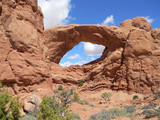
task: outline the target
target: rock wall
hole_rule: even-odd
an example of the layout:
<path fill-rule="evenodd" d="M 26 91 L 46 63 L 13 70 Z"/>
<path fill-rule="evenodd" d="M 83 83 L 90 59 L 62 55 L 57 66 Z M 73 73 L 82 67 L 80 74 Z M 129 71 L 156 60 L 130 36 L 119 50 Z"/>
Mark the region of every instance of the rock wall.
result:
<path fill-rule="evenodd" d="M 52 89 L 55 84 L 71 84 L 78 85 L 78 80 L 82 80 L 85 82 L 84 86 L 79 88 L 81 90 L 94 90 L 103 88 L 108 89 L 117 90 L 132 91 L 140 93 L 154 93 L 160 86 L 160 29 L 152 29 L 151 25 L 142 17 L 138 17 L 124 21 L 118 27 L 114 26 L 98 25 L 70 25 L 53 27 L 44 31 L 43 22 L 43 16 L 41 11 L 37 4 L 37 0 L 0 0 L 0 75 L 0 79 L 6 87 L 15 93 L 23 93 L 30 92 L 43 87 L 47 89 Z M 101 58 L 82 66 L 77 65 L 64 68 L 58 65 L 59 62 L 65 54 L 81 41 L 90 42 L 106 46 Z"/>
<path fill-rule="evenodd" d="M 4 85 L 8 87 L 13 88 L 14 92 L 25 91 L 29 91 L 30 87 L 31 86 L 35 84 L 39 84 L 49 79 L 49 74 L 48 70 L 50 69 L 48 65 L 49 64 L 45 62 L 45 52 L 47 49 L 45 45 L 44 44 L 43 31 L 44 33 L 43 26 L 43 16 L 40 7 L 38 7 L 37 2 L 36 0 L 1 0 L 0 3 L 0 9 L 1 7 L 0 16 L 0 64 L 1 62 L 0 69 L 0 79 L 3 83 Z"/>

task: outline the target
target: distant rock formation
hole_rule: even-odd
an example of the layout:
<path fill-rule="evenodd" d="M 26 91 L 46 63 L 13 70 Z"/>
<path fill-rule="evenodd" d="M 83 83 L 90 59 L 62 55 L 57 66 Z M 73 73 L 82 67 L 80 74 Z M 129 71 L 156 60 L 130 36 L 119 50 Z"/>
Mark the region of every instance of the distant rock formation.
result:
<path fill-rule="evenodd" d="M 43 88 L 52 89 L 54 85 L 58 83 L 63 84 L 72 84 L 77 85 L 79 80 L 83 80 L 86 85 L 82 87 L 82 90 L 93 90 L 103 88 L 117 90 L 131 91 L 141 93 L 154 93 L 160 86 L 160 29 L 152 29 L 151 25 L 142 17 L 138 17 L 124 21 L 118 27 L 114 26 L 98 25 L 70 25 L 53 27 L 44 31 L 43 20 L 43 15 L 40 8 L 37 4 L 37 0 L 1 0 L 0 3 L 0 72 L 0 79 L 6 87 L 14 93 L 22 93 L 31 92 L 39 88 Z M 90 42 L 106 46 L 101 58 L 82 66 L 76 65 L 65 68 L 58 65 L 59 62 L 65 54 L 81 41 Z"/>

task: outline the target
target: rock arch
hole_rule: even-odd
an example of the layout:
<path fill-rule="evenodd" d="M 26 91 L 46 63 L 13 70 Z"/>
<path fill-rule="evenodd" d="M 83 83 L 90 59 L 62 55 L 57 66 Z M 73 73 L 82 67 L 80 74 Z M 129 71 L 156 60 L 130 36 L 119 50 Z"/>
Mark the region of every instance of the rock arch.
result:
<path fill-rule="evenodd" d="M 96 25 L 67 25 L 69 26 L 64 26 L 54 27 L 45 31 L 45 44 L 48 48 L 48 58 L 52 61 L 56 63 L 59 63 L 62 57 L 70 50 L 76 45 L 80 42 L 89 42 L 97 44 L 106 46 L 107 48 L 114 44 L 114 46 L 116 45 L 117 47 L 122 45 L 122 43 L 121 43 L 124 38 L 124 37 L 119 28 L 114 26 Z"/>
<path fill-rule="evenodd" d="M 79 79 L 90 82 L 91 84 L 87 84 L 86 89 L 90 89 L 94 90 L 98 88 L 106 88 L 114 90 L 119 90 L 132 91 L 140 93 L 148 93 L 155 92 L 160 86 L 160 34 L 160 29 L 152 29 L 151 25 L 142 17 L 138 17 L 124 21 L 118 27 L 101 25 L 70 25 L 54 27 L 44 31 L 43 20 L 43 15 L 37 4 L 37 0 L 1 0 L 0 3 L 0 25 L 0 79 L 6 87 L 9 87 L 15 94 L 19 92 L 30 92 L 42 87 L 52 90 L 53 85 L 56 83 L 64 83 L 77 84 Z M 66 52 L 73 48 L 73 47 L 81 41 L 90 42 L 106 46 L 106 47 L 101 57 L 98 61 L 94 61 L 95 64 L 90 64 L 82 66 L 72 66 L 65 69 L 57 64 Z M 92 86 L 92 81 L 97 81 L 95 87 Z"/>

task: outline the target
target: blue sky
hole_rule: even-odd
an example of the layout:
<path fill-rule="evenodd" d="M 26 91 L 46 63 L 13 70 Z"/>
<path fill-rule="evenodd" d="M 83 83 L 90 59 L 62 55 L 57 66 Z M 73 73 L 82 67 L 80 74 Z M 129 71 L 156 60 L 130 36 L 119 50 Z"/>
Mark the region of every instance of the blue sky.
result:
<path fill-rule="evenodd" d="M 154 28 L 160 28 L 160 0 L 38 0 L 38 2 L 41 7 L 44 14 L 44 22 L 45 28 L 49 28 L 49 27 L 57 25 L 74 24 L 101 24 L 118 26 L 120 23 L 127 19 L 131 19 L 137 16 L 141 16 L 146 18 L 151 24 L 153 29 Z M 104 46 L 99 46 L 94 44 L 81 42 L 65 55 L 61 60 L 60 65 L 63 66 L 68 66 L 74 64 L 79 64 L 81 65 L 89 62 L 100 57 L 101 53 L 103 52 Z"/>

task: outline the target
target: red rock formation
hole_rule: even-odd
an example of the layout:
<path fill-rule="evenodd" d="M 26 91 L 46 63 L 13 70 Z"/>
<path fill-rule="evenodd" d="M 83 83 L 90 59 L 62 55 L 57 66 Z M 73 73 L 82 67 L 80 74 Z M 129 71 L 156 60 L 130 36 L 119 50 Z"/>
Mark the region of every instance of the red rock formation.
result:
<path fill-rule="evenodd" d="M 140 17 L 129 19 L 121 23 L 119 27 L 102 25 L 69 25 L 50 28 L 45 31 L 43 29 L 43 16 L 41 11 L 37 4 L 37 0 L 1 0 L 0 3 L 0 78 L 4 85 L 14 91 L 15 93 L 30 92 L 42 87 L 51 90 L 53 85 L 57 83 L 66 84 L 78 84 L 78 80 L 83 80 L 85 83 L 81 90 L 93 90 L 101 88 L 104 88 L 116 90 L 132 91 L 140 93 L 148 93 L 155 92 L 160 86 L 160 46 L 160 29 L 152 29 L 151 26 L 144 18 Z M 101 58 L 85 65 L 81 66 L 77 65 L 64 68 L 58 65 L 59 62 L 63 55 L 70 50 L 81 41 L 90 42 L 106 46 Z"/>
<path fill-rule="evenodd" d="M 12 87 L 15 92 L 24 91 L 29 91 L 30 87 L 35 88 L 31 85 L 38 84 L 39 84 L 48 80 L 49 80 L 49 71 L 48 71 L 50 68 L 45 60 L 45 55 L 46 47 L 44 46 L 43 29 L 43 16 L 41 11 L 37 4 L 36 0 L 3 0 L 1 1 L 1 5 L 2 11 L 1 9 L 0 24 L 0 64 L 1 62 L 0 69 L 0 79 L 4 84 L 4 85 Z"/>

